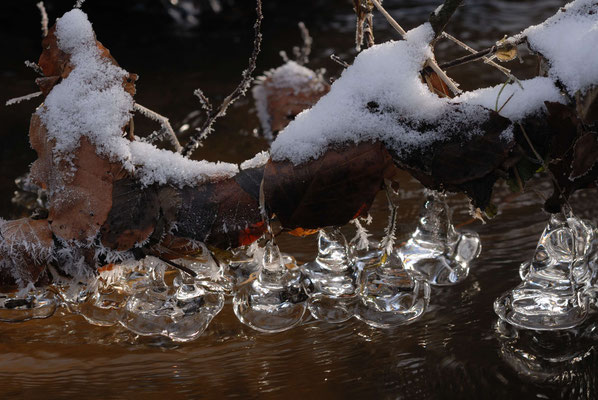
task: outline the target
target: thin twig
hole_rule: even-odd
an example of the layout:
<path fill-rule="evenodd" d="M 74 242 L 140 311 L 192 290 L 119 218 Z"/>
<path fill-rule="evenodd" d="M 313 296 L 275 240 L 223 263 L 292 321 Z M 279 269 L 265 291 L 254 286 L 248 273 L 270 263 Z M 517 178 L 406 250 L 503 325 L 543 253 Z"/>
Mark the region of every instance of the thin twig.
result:
<path fill-rule="evenodd" d="M 401 35 L 405 40 L 406 36 L 406 32 L 397 22 L 384 8 L 380 3 L 378 0 L 371 0 L 372 2 L 376 7 L 383 15 L 394 29 L 401 34 Z"/>
<path fill-rule="evenodd" d="M 46 11 L 45 6 L 43 1 L 39 1 L 41 2 L 36 3 L 36 5 L 40 12 L 41 16 L 41 23 L 42 37 L 46 37 L 48 34 L 48 25 L 49 21 L 47 12 Z"/>
<path fill-rule="evenodd" d="M 192 136 L 181 152 L 183 156 L 188 157 L 200 146 L 202 142 L 213 130 L 213 125 L 215 121 L 226 114 L 228 107 L 245 94 L 253 81 L 253 73 L 256 67 L 256 61 L 261 49 L 262 34 L 261 33 L 261 24 L 263 17 L 261 0 L 257 0 L 256 12 L 257 16 L 254 26 L 254 37 L 253 50 L 249 61 L 248 68 L 242 72 L 242 79 L 238 86 L 226 97 L 216 111 L 211 113 L 210 117 L 205 120 L 202 127 L 196 129 L 197 133 Z"/>
<path fill-rule="evenodd" d="M 349 66 L 349 64 L 336 55 L 335 54 L 331 54 L 330 57 L 331 59 L 345 68 L 348 68 Z"/>
<path fill-rule="evenodd" d="M 448 77 L 444 71 L 439 67 L 435 60 L 429 59 L 426 62 L 426 66 L 428 66 L 432 68 L 437 74 L 440 78 L 451 90 L 454 94 L 458 94 L 462 92 L 456 85 L 452 79 Z"/>
<path fill-rule="evenodd" d="M 301 65 L 306 65 L 309 61 L 309 55 L 310 57 L 313 41 L 313 39 L 310 35 L 308 30 L 303 22 L 299 22 L 298 24 L 303 42 L 303 45 L 300 47 L 297 46 L 293 47 L 293 53 L 295 57 L 297 63 Z"/>
<path fill-rule="evenodd" d="M 427 66 L 431 67 L 438 75 L 441 80 L 449 87 L 454 94 L 460 94 L 461 90 L 455 84 L 438 65 L 434 59 L 428 59 L 423 67 Z M 400 33 L 405 40 L 406 37 L 406 32 L 394 19 L 384 8 L 377 0 L 371 0 L 376 7 L 385 17 L 390 24 L 395 30 Z"/>
<path fill-rule="evenodd" d="M 173 267 L 182 271 L 188 274 L 193 277 L 197 277 L 197 273 L 187 267 L 173 262 L 163 257 L 159 256 L 157 258 Z"/>
<path fill-rule="evenodd" d="M 7 106 L 17 104 L 23 101 L 27 101 L 37 97 L 43 94 L 40 90 L 39 92 L 32 93 L 27 95 L 10 99 L 4 104 Z"/>
<path fill-rule="evenodd" d="M 504 67 L 495 62 L 491 59 L 489 57 L 483 56 L 484 63 L 494 67 L 500 71 L 508 77 L 519 84 L 519 86 L 523 88 L 519 80 L 512 74 L 510 69 Z M 443 31 L 442 36 L 452 41 L 463 48 L 471 53 L 475 53 L 478 54 L 479 52 L 469 46 L 451 35 Z M 447 69 L 455 65 L 446 65 L 452 62 L 440 64 L 440 68 Z M 453 61 L 456 62 L 458 59 Z"/>
<path fill-rule="evenodd" d="M 182 148 L 175 133 L 170 124 L 168 118 L 165 117 L 139 104 L 135 103 L 134 110 L 149 118 L 159 122 L 167 133 L 171 143 L 175 149 L 175 151 L 180 152 Z"/>
<path fill-rule="evenodd" d="M 36 63 L 27 60 L 23 62 L 26 66 L 32 69 L 37 73 L 42 76 L 44 76 L 44 74 L 40 66 Z"/>

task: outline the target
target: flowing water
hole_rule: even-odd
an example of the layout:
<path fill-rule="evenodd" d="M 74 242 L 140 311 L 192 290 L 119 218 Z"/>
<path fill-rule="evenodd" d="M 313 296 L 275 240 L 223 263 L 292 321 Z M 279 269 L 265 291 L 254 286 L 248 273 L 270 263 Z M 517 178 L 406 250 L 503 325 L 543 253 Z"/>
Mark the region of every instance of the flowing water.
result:
<path fill-rule="evenodd" d="M 595 398 L 598 387 L 598 335 L 594 317 L 581 328 L 558 334 L 511 331 L 500 326 L 491 305 L 497 296 L 519 283 L 518 265 L 529 258 L 549 217 L 541 211 L 542 199 L 551 189 L 547 179 L 536 179 L 524 195 L 513 196 L 503 184 L 498 186 L 493 200 L 501 208 L 498 216 L 487 224 L 469 223 L 466 228 L 479 232 L 483 247 L 481 255 L 472 265 L 469 278 L 454 287 L 433 287 L 429 311 L 413 324 L 390 329 L 374 329 L 355 319 L 336 325 L 306 319 L 303 325 L 279 334 L 258 333 L 239 323 L 233 313 L 230 298 L 200 339 L 187 343 L 175 343 L 164 338 L 138 337 L 121 327 L 97 327 L 61 309 L 52 318 L 0 325 L 0 398 L 72 397 L 79 394 L 101 398 L 284 398 L 529 398 Z M 185 29 L 172 23 L 157 1 L 126 2 L 89 0 L 85 6 L 98 36 L 124 68 L 139 74 L 137 102 L 168 116 L 178 128 L 186 116 L 199 106 L 191 92 L 199 86 L 217 103 L 234 87 L 250 53 L 252 8 L 247 1 L 223 15 L 203 19 L 199 26 Z M 350 62 L 354 55 L 354 19 L 349 1 L 276 2 L 265 0 L 264 47 L 257 69 L 261 71 L 281 64 L 277 52 L 301 43 L 296 24 L 303 19 L 314 38 L 311 68 L 327 67 L 329 76 L 337 76 L 341 67 L 329 60 L 331 52 Z M 552 0 L 507 1 L 471 0 L 462 7 L 446 30 L 478 49 L 550 16 L 563 2 Z M 36 91 L 33 72 L 22 66 L 25 59 L 35 60 L 40 53 L 38 16 L 33 1 L 0 4 L 0 42 L 3 46 L 0 73 L 1 101 Z M 0 109 L 2 145 L 0 163 L 0 215 L 8 219 L 22 216 L 24 211 L 10 203 L 15 178 L 24 173 L 35 156 L 27 141 L 28 120 L 36 105 L 32 102 Z M 258 124 L 252 99 L 243 99 L 232 108 L 195 156 L 211 160 L 239 162 L 268 147 L 266 142 L 253 133 Z M 424 196 L 420 185 L 405 175 L 402 180 L 399 226 L 399 240 L 405 240 L 415 225 Z M 438 2 L 386 0 L 385 6 L 407 29 L 425 21 Z M 501 83 L 505 77 L 485 65 L 471 63 L 449 72 L 465 89 Z M 315 257 L 316 239 L 284 237 L 278 243 L 303 263 Z M 576 215 L 598 222 L 595 189 L 578 193 L 572 202 Z M 386 218 L 386 205 L 381 195 L 372 208 L 374 234 L 380 237 Z M 467 202 L 462 196 L 449 196 L 456 225 L 469 221 Z M 532 56 L 511 64 L 519 78 L 533 76 L 536 67 Z M 439 60 L 448 60 L 465 54 L 450 43 L 440 42 L 436 50 Z M 375 20 L 377 41 L 396 37 L 379 14 Z M 51 20 L 66 10 L 72 2 L 47 2 Z M 136 119 L 136 131 L 156 129 Z"/>

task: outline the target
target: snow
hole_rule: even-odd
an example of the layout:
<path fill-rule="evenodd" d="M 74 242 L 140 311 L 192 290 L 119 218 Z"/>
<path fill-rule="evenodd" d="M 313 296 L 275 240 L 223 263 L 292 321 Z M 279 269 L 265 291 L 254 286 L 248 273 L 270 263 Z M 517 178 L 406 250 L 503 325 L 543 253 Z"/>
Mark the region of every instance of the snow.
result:
<path fill-rule="evenodd" d="M 48 139 L 55 141 L 54 158 L 71 160 L 73 151 L 79 146 L 81 135 L 86 136 L 96 148 L 98 153 L 107 157 L 112 161 L 121 162 L 128 171 L 139 177 L 144 184 L 158 183 L 163 184 L 169 183 L 179 186 L 194 185 L 207 180 L 231 177 L 239 171 L 235 164 L 199 162 L 187 159 L 176 153 L 159 149 L 152 145 L 136 141 L 132 142 L 122 136 L 122 129 L 131 118 L 134 106 L 133 97 L 124 90 L 122 83 L 129 74 L 123 69 L 113 64 L 107 58 L 102 58 L 96 44 L 94 33 L 86 14 L 77 8 L 65 13 L 57 22 L 56 33 L 59 48 L 70 55 L 74 68 L 60 84 L 56 85 L 47 97 L 43 106 L 37 111 L 48 130 Z"/>
<path fill-rule="evenodd" d="M 565 103 L 564 97 L 551 79 L 544 77 L 537 77 L 532 79 L 526 80 L 520 82 L 522 89 L 517 83 L 513 83 L 506 85 L 503 90 L 503 84 L 492 87 L 480 89 L 464 93 L 452 100 L 456 103 L 465 103 L 475 105 L 479 105 L 489 109 L 500 110 L 501 115 L 515 122 L 521 121 L 526 117 L 545 110 L 544 101 Z M 505 104 L 511 95 L 511 99 Z M 502 88 L 502 93 L 498 96 Z M 497 102 L 498 97 L 498 107 L 496 107 Z"/>
<path fill-rule="evenodd" d="M 387 42 L 364 50 L 333 84 L 330 91 L 314 107 L 299 114 L 278 136 L 271 148 L 272 160 L 289 160 L 297 165 L 319 157 L 330 147 L 366 141 L 382 141 L 388 149 L 401 156 L 460 134 L 464 138 L 482 133 L 479 127 L 490 109 L 515 122 L 536 114 L 545 112 L 545 101 L 565 103 L 566 100 L 555 83 L 556 78 L 565 83 L 568 89 L 574 91 L 598 81 L 598 53 L 593 51 L 579 51 L 580 47 L 568 43 L 569 38 L 564 39 L 566 45 L 560 44 L 551 47 L 567 47 L 552 60 L 553 66 L 550 77 L 539 77 L 524 81 L 466 92 L 453 99 L 437 97 L 420 79 L 420 72 L 426 60 L 433 57 L 429 43 L 433 35 L 431 25 L 424 24 L 408 32 L 405 40 Z M 578 0 L 563 13 L 575 16 L 566 25 L 576 32 L 585 29 L 585 40 L 595 40 L 589 36 L 598 35 L 595 13 L 592 18 L 581 17 L 577 11 L 587 14 L 587 0 Z M 556 15 L 541 28 L 531 29 L 533 43 L 552 43 L 550 28 L 555 18 L 561 23 L 565 19 Z M 503 140 L 513 140 L 513 128 L 509 125 L 501 135 Z M 560 63 L 565 54 L 573 66 L 564 68 Z M 598 48 L 598 44 L 587 49 Z"/>
<path fill-rule="evenodd" d="M 324 90 L 325 88 L 322 82 L 321 76 L 312 70 L 301 65 L 294 61 L 288 61 L 280 67 L 271 70 L 265 73 L 265 78 L 270 78 L 269 82 L 269 86 L 280 88 L 293 88 L 295 93 L 303 91 Z"/>
<path fill-rule="evenodd" d="M 248 169 L 261 167 L 267 163 L 270 157 L 270 156 L 269 152 L 265 151 L 263 151 L 258 153 L 252 158 L 243 162 L 240 166 L 241 170 L 245 170 Z"/>
<path fill-rule="evenodd" d="M 569 94 L 573 96 L 578 91 L 585 93 L 590 87 L 598 84 L 598 31 L 598 2 L 594 0 L 577 0 L 568 4 L 543 23 L 526 29 L 519 36 L 526 36 L 532 50 L 540 53 L 548 60 L 550 67 L 548 74 L 550 78 L 563 82 Z"/>
<path fill-rule="evenodd" d="M 329 146 L 379 140 L 398 154 L 404 154 L 438 141 L 448 139 L 451 133 L 463 131 L 465 135 L 481 134 L 475 127 L 482 122 L 485 114 L 479 105 L 453 101 L 434 95 L 420 79 L 420 72 L 426 60 L 433 57 L 429 43 L 434 35 L 430 24 L 424 24 L 408 32 L 405 40 L 388 42 L 374 46 L 360 53 L 353 63 L 333 84 L 329 93 L 312 108 L 301 113 L 279 135 L 272 145 L 271 152 L 272 160 L 290 160 L 296 165 L 322 155 Z"/>

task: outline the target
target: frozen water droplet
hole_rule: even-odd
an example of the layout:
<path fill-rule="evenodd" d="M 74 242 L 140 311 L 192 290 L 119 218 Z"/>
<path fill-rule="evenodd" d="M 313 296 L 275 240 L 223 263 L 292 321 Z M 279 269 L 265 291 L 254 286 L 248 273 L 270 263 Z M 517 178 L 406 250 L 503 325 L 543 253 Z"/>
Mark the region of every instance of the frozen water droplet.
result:
<path fill-rule="evenodd" d="M 571 216 L 567 218 L 564 214 L 560 213 L 551 216 L 550 220 L 540 238 L 532 262 L 522 264 L 520 272 L 523 282 L 511 291 L 507 292 L 495 301 L 494 308 L 500 318 L 517 327 L 539 330 L 552 330 L 567 329 L 581 324 L 587 318 L 589 301 L 587 288 L 590 287 L 595 273 L 591 259 L 596 254 L 595 229 L 588 223 Z"/>
<path fill-rule="evenodd" d="M 451 223 L 449 209 L 444 196 L 439 194 L 431 194 L 427 199 L 422 209 L 420 218 L 416 229 L 407 243 L 396 251 L 396 255 L 401 259 L 407 269 L 417 272 L 427 279 L 432 285 L 451 285 L 463 281 L 469 274 L 470 263 L 479 256 L 481 249 L 480 237 L 474 232 L 457 232 Z"/>
<path fill-rule="evenodd" d="M 250 327 L 259 331 L 273 333 L 287 330 L 299 324 L 303 317 L 306 308 L 305 301 L 307 297 L 303 284 L 302 276 L 292 259 L 285 259 L 276 245 L 268 242 L 260 259 L 260 268 L 256 279 L 241 286 L 233 298 L 233 306 L 235 314 L 241 322 Z M 293 262 L 290 268 L 286 265 Z"/>

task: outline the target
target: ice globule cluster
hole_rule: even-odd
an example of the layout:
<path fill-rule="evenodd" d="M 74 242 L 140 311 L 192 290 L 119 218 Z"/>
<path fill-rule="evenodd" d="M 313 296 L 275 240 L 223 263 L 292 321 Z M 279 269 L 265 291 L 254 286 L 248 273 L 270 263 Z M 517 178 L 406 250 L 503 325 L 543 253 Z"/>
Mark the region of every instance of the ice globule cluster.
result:
<path fill-rule="evenodd" d="M 302 269 L 309 280 L 309 292 L 308 309 L 314 318 L 333 323 L 340 323 L 348 320 L 354 316 L 355 308 L 358 298 L 358 271 L 357 266 L 349 253 L 351 252 L 346 239 L 338 227 L 334 228 L 324 228 L 318 232 L 318 254 L 314 261 L 303 265 Z"/>
<path fill-rule="evenodd" d="M 430 286 L 423 276 L 416 272 L 406 269 L 401 260 L 393 255 L 386 256 L 382 250 L 375 249 L 366 253 L 358 258 L 358 264 L 361 271 L 360 277 L 359 300 L 357 304 L 356 317 L 371 326 L 379 328 L 386 328 L 411 323 L 423 315 L 429 305 L 430 293 Z"/>
<path fill-rule="evenodd" d="M 248 263 L 244 266 L 255 271 L 251 277 L 241 285 L 237 289 L 233 299 L 233 307 L 235 315 L 244 324 L 258 331 L 270 333 L 282 332 L 300 324 L 306 311 L 305 301 L 307 297 L 301 272 L 292 258 L 283 256 L 275 243 L 268 242 L 263 250 L 254 252 L 254 261 L 257 267 Z"/>
<path fill-rule="evenodd" d="M 193 262 L 188 268 L 195 273 L 195 277 L 183 271 L 171 269 L 162 261 L 153 257 L 146 257 L 141 262 L 117 267 L 115 272 L 110 271 L 101 273 L 90 283 L 58 287 L 64 305 L 72 312 L 81 315 L 91 324 L 102 326 L 110 326 L 119 324 L 139 335 L 148 336 L 162 335 L 181 342 L 193 340 L 203 333 L 215 315 L 219 313 L 224 305 L 224 288 L 218 285 L 219 277 L 223 278 L 222 269 L 214 275 L 214 270 L 219 271 L 215 261 L 210 257 Z M 212 272 L 210 283 L 202 273 L 207 271 Z"/>
<path fill-rule="evenodd" d="M 472 232 L 457 232 L 451 221 L 450 211 L 446 201 L 446 195 L 435 192 L 430 192 L 422 208 L 417 227 L 405 245 L 396 250 L 396 256 L 401 259 L 406 269 L 418 272 L 431 284 L 440 286 L 457 284 L 469 276 L 470 265 L 473 260 L 478 257 L 481 251 L 481 244 L 478 233 Z"/>
<path fill-rule="evenodd" d="M 596 228 L 586 221 L 579 219 L 568 213 L 553 213 L 540 238 L 532 260 L 521 265 L 520 274 L 523 282 L 513 289 L 505 293 L 494 302 L 495 311 L 501 319 L 517 327 L 538 330 L 555 330 L 572 328 L 581 324 L 587 318 L 596 290 L 596 254 L 598 247 Z"/>

